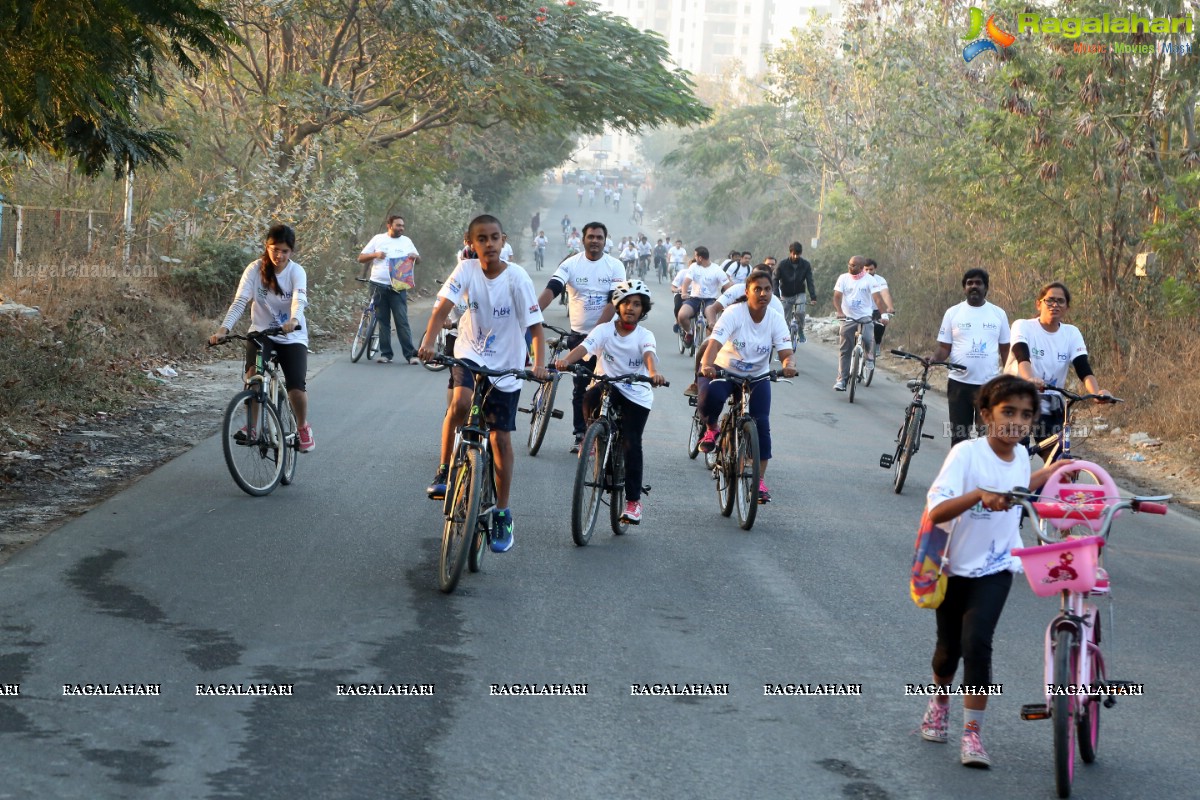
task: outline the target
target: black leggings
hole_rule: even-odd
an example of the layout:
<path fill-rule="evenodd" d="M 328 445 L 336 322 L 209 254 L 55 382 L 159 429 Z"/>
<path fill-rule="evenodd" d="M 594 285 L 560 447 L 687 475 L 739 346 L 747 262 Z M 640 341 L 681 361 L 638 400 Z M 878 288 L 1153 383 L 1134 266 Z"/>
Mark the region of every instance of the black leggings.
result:
<path fill-rule="evenodd" d="M 980 387 L 977 385 L 964 383 L 951 379 L 947 379 L 947 398 L 949 410 L 949 419 L 951 426 L 951 446 L 968 439 L 971 428 L 980 422 L 977 418 L 976 398 Z"/>
<path fill-rule="evenodd" d="M 268 361 L 273 353 L 277 353 L 277 359 L 284 377 L 287 390 L 306 391 L 307 347 L 301 343 L 280 344 L 268 339 L 264 344 L 263 354 L 264 364 Z M 256 366 L 257 347 L 253 341 L 247 341 L 246 346 L 246 372 L 253 372 Z"/>
<path fill-rule="evenodd" d="M 936 610 L 937 628 L 937 642 L 932 661 L 933 674 L 942 678 L 954 676 L 961 658 L 963 664 L 963 687 L 983 687 L 991 684 L 992 643 L 995 629 L 1012 585 L 1013 573 L 1005 570 L 977 578 L 950 576 L 943 602 Z"/>
<path fill-rule="evenodd" d="M 625 493 L 627 501 L 639 501 L 642 491 L 643 465 L 642 436 L 650 410 L 626 399 L 615 387 L 611 392 L 611 402 L 621 409 L 621 433 L 623 445 L 625 466 Z M 599 412 L 601 386 L 595 386 L 588 390 L 583 396 L 583 405 L 589 421 Z"/>

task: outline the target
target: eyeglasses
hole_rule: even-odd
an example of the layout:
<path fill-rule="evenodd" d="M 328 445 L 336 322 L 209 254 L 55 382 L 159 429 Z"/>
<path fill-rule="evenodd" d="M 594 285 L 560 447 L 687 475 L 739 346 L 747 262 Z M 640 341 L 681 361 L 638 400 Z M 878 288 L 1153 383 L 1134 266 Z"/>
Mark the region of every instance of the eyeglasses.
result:
<path fill-rule="evenodd" d="M 1047 297 L 1042 298 L 1042 303 L 1046 305 L 1065 306 L 1068 304 L 1067 299 L 1064 297 L 1047 296 Z"/>

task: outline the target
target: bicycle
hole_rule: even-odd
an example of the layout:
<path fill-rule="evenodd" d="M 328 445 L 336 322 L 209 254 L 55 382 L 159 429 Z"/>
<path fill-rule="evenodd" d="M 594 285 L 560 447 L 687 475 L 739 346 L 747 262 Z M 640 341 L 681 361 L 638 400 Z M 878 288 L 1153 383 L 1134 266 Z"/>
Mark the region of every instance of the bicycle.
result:
<path fill-rule="evenodd" d="M 726 409 L 719 423 L 716 449 L 711 470 L 717 485 L 718 502 L 722 516 L 730 517 L 737 508 L 739 526 L 744 530 L 750 530 L 754 523 L 758 505 L 765 502 L 758 497 L 760 478 L 759 442 L 757 424 L 749 412 L 751 394 L 756 384 L 763 381 L 791 383 L 789 379 L 782 378 L 782 372 L 773 370 L 763 375 L 751 378 L 738 376 L 718 368 L 715 380 L 731 382 L 737 387 L 729 396 Z"/>
<path fill-rule="evenodd" d="M 688 454 L 690 459 L 695 460 L 700 451 L 698 446 L 705 431 L 705 427 L 700 415 L 698 404 L 698 397 L 688 396 L 688 404 L 694 408 L 688 440 Z M 716 462 L 716 450 L 704 453 L 704 460 L 705 468 L 711 471 Z"/>
<path fill-rule="evenodd" d="M 530 456 L 536 456 L 540 449 L 550 418 L 563 419 L 563 411 L 553 408 L 557 387 L 561 374 L 554 371 L 548 381 L 540 383 L 534 394 L 529 407 L 519 408 L 519 412 L 531 414 L 530 426 L 527 442 L 527 450 Z M 559 337 L 552 342 L 547 342 L 547 363 L 552 364 L 570 350 L 566 343 L 571 332 L 543 322 L 543 328 L 551 331 Z"/>
<path fill-rule="evenodd" d="M 433 348 L 436 356 L 448 354 L 446 348 L 448 332 L 446 328 L 441 328 L 438 332 Z M 427 362 L 422 362 L 422 366 L 427 370 L 433 372 L 440 372 L 447 368 L 446 364 L 436 359 L 436 358 Z M 456 330 L 456 325 L 450 330 Z"/>
<path fill-rule="evenodd" d="M 232 398 L 225 411 L 222 424 L 222 444 L 225 461 L 232 477 L 241 489 L 252 496 L 266 496 L 280 484 L 289 485 L 294 481 L 299 444 L 297 424 L 280 371 L 276 353 L 265 363 L 263 357 L 264 341 L 271 336 L 285 335 L 281 327 L 276 327 L 261 331 L 252 331 L 245 335 L 227 334 L 220 340 L 220 344 L 233 340 L 252 341 L 257 349 L 254 373 L 245 381 L 243 390 Z M 264 378 L 268 385 L 264 390 Z"/>
<path fill-rule="evenodd" d="M 610 400 L 615 384 L 640 382 L 653 385 L 650 377 L 634 373 L 616 376 L 596 375 L 583 366 L 576 366 L 572 371 L 576 374 L 590 377 L 602 386 L 600 407 L 596 417 L 588 426 L 581 444 L 573 489 L 571 515 L 571 531 L 573 540 L 577 546 L 586 546 L 592 535 L 604 493 L 608 494 L 611 529 L 616 536 L 627 532 L 628 524 L 623 517 L 625 501 L 625 470 L 620 408 Z M 645 486 L 642 491 L 649 493 L 651 487 Z"/>
<path fill-rule="evenodd" d="M 1101 705 L 1111 709 L 1119 695 L 1137 685 L 1127 680 L 1110 679 L 1101 649 L 1101 619 L 1098 607 L 1088 601 L 1092 595 L 1107 595 L 1111 588 L 1108 574 L 1100 565 L 1100 550 L 1107 543 L 1115 517 L 1123 510 L 1166 515 L 1168 496 L 1121 498 L 1106 471 L 1088 461 L 1063 466 L 1052 475 L 1048 485 L 1069 486 L 1061 477 L 1083 467 L 1100 477 L 1108 496 L 1056 497 L 1050 502 L 1037 502 L 1038 495 L 1022 488 L 996 492 L 1018 502 L 1032 519 L 1049 522 L 1060 531 L 1084 524 L 1091 535 L 1050 541 L 1038 534 L 1040 545 L 1011 551 L 1021 560 L 1031 588 L 1040 598 L 1060 594 L 1060 610 L 1046 628 L 1044 647 L 1045 702 L 1023 705 L 1020 714 L 1023 720 L 1052 719 L 1053 729 L 1055 786 L 1059 797 L 1070 797 L 1074 775 L 1076 742 L 1083 763 L 1093 763 L 1097 755 Z"/>
<path fill-rule="evenodd" d="M 493 538 L 492 511 L 495 505 L 496 491 L 495 474 L 487 424 L 481 408 L 493 387 L 478 378 L 512 376 L 528 380 L 537 380 L 530 371 L 523 369 L 493 370 L 446 355 L 435 357 L 448 366 L 460 366 L 470 371 L 476 378 L 468 420 L 455 431 L 451 462 L 447 474 L 447 489 L 443 503 L 444 525 L 438 567 L 438 588 L 445 593 L 453 592 L 459 582 L 464 563 L 472 573 L 481 570 L 483 555 Z"/>
<path fill-rule="evenodd" d="M 851 356 L 850 370 L 847 379 L 847 390 L 849 402 L 854 403 L 856 385 L 860 382 L 865 386 L 869 386 L 873 378 L 875 365 L 873 358 L 867 358 L 862 335 L 863 325 L 873 324 L 873 320 L 868 317 L 854 321 L 857 326 L 855 337 L 855 343 Z"/>
<path fill-rule="evenodd" d="M 683 326 L 676 326 L 680 328 L 677 333 L 679 353 L 694 356 L 699 342 L 702 343 L 707 336 L 708 323 L 705 314 L 707 308 L 715 299 L 701 299 L 699 311 L 693 316 L 690 326 L 690 330 L 686 330 Z"/>
<path fill-rule="evenodd" d="M 886 469 L 894 468 L 893 484 L 895 493 L 900 494 L 904 485 L 912 457 L 919 451 L 922 438 L 933 439 L 932 435 L 922 433 L 927 409 L 924 400 L 925 394 L 930 388 L 928 381 L 930 371 L 935 367 L 943 366 L 951 370 L 961 371 L 966 370 L 965 366 L 946 361 L 933 361 L 904 351 L 892 349 L 890 353 L 901 358 L 916 361 L 922 365 L 922 373 L 920 378 L 907 381 L 906 387 L 913 392 L 912 400 L 906 408 L 904 418 L 896 439 L 895 455 L 884 454 L 880 457 L 879 466 Z"/>
<path fill-rule="evenodd" d="M 373 359 L 379 350 L 379 338 L 377 312 L 375 305 L 375 294 L 373 288 L 364 305 L 359 324 L 352 342 L 351 351 L 351 357 L 352 363 L 357 363 L 366 351 L 369 362 Z M 356 277 L 355 281 L 369 283 L 367 278 Z"/>

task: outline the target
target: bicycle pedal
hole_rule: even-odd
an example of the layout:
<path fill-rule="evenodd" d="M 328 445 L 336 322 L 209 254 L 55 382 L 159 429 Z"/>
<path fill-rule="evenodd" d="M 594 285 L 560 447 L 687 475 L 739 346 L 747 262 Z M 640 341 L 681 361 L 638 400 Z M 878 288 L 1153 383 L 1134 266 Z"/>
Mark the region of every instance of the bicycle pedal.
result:
<path fill-rule="evenodd" d="M 698 398 L 694 396 L 688 396 L 687 401 L 688 399 L 688 405 L 695 408 L 698 404 Z"/>
<path fill-rule="evenodd" d="M 1020 716 L 1022 720 L 1041 720 L 1050 718 L 1050 711 L 1048 707 L 1044 702 L 1039 704 L 1026 704 L 1021 707 Z"/>
<path fill-rule="evenodd" d="M 647 485 L 640 488 L 642 488 L 642 493 L 645 494 L 649 494 L 651 491 L 651 486 Z"/>
<path fill-rule="evenodd" d="M 562 419 L 564 415 L 562 410 L 558 409 L 553 409 L 550 416 L 554 419 Z"/>
<path fill-rule="evenodd" d="M 894 461 L 894 456 L 890 454 L 884 454 L 880 456 L 879 462 L 879 466 L 886 469 L 891 467 Z"/>
<path fill-rule="evenodd" d="M 532 409 L 531 408 L 519 407 L 518 409 L 519 413 L 532 413 Z"/>
<path fill-rule="evenodd" d="M 935 438 L 934 436 L 930 434 L 922 433 L 922 438 L 929 439 L 931 440 Z"/>

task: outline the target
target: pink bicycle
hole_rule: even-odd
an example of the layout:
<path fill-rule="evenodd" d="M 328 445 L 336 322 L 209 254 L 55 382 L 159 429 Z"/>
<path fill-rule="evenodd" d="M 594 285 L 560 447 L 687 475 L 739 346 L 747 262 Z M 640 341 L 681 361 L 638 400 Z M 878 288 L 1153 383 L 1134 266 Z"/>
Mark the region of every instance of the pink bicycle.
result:
<path fill-rule="evenodd" d="M 1075 744 L 1084 763 L 1096 760 L 1101 705 L 1110 709 L 1120 694 L 1131 693 L 1133 682 L 1109 678 L 1101 649 L 1101 620 L 1098 608 L 1088 599 L 1109 593 L 1109 576 L 1100 564 L 1100 555 L 1116 517 L 1124 510 L 1165 515 L 1168 496 L 1122 498 L 1109 474 L 1091 462 L 1077 461 L 1057 469 L 1039 495 L 1022 488 L 1000 493 L 1021 504 L 1035 523 L 1040 546 L 1013 549 L 1013 554 L 1021 559 L 1030 586 L 1038 597 L 1061 596 L 1060 610 L 1047 627 L 1044 648 L 1045 703 L 1023 705 L 1020 716 L 1026 720 L 1052 719 L 1053 723 L 1055 784 L 1059 798 L 1069 797 L 1074 776 Z M 1095 484 L 1071 483 L 1074 473 L 1084 470 L 1097 478 Z"/>

